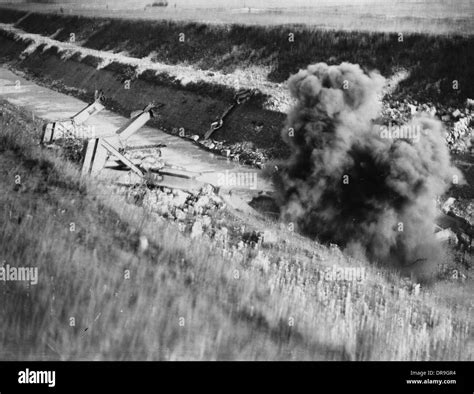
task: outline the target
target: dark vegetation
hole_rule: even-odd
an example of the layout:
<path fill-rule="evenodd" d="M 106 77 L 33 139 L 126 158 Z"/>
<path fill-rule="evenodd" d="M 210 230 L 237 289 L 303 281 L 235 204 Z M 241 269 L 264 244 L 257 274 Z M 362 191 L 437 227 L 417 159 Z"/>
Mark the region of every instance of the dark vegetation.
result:
<path fill-rule="evenodd" d="M 128 20 L 45 14 L 31 14 L 21 20 L 18 27 L 29 32 L 47 35 L 55 34 L 55 38 L 61 41 L 69 41 L 71 32 L 75 34 L 75 39 L 86 47 L 102 50 L 125 51 L 135 57 L 144 57 L 152 53 L 154 60 L 170 64 L 186 63 L 205 69 L 230 72 L 237 68 L 245 68 L 252 65 L 270 66 L 272 70 L 268 76 L 269 81 L 284 82 L 289 75 L 310 64 L 323 61 L 336 65 L 344 61 L 359 64 L 366 69 L 377 69 L 386 77 L 402 67 L 412 72 L 411 76 L 400 85 L 396 95 L 421 100 L 431 100 L 448 104 L 454 104 L 474 96 L 474 88 L 470 81 L 474 80 L 473 69 L 474 38 L 470 36 L 453 35 L 449 36 L 443 35 L 404 34 L 402 43 L 397 33 L 378 33 L 319 30 L 302 26 L 290 25 L 283 27 L 228 25 L 210 25 L 188 22 Z M 0 21 L 12 24 L 26 13 L 12 10 L 2 10 Z M 453 80 L 458 81 L 459 89 L 453 89 Z M 181 33 L 185 35 L 184 43 L 178 40 Z M 294 33 L 294 43 L 289 40 L 289 33 Z"/>

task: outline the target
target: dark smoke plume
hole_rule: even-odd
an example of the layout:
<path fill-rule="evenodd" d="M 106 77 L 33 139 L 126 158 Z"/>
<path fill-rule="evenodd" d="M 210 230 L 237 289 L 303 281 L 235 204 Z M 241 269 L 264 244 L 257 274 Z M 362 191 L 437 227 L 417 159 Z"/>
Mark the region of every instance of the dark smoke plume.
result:
<path fill-rule="evenodd" d="M 440 122 L 432 118 L 420 116 L 405 127 L 419 138 L 398 138 L 397 134 L 387 136 L 382 127 L 373 123 L 380 110 L 380 95 L 385 79 L 376 72 L 365 74 L 358 65 L 346 63 L 334 67 L 319 62 L 289 78 L 289 89 L 298 101 L 288 117 L 283 137 L 291 149 L 291 156 L 275 175 L 278 199 L 284 219 L 295 222 L 300 230 L 325 242 L 333 242 L 353 253 L 362 253 L 369 259 L 385 263 L 411 264 L 417 261 L 432 260 L 439 256 L 440 249 L 434 237 L 436 212 L 435 198 L 445 192 L 456 177 L 461 181 L 463 176 L 451 163 Z"/>

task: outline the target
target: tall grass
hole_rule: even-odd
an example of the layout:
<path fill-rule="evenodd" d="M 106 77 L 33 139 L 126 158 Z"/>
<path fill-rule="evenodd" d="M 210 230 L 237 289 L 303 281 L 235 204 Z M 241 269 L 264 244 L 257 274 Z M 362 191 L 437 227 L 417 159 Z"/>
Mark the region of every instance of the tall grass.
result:
<path fill-rule="evenodd" d="M 467 302 L 455 308 L 456 300 L 445 301 L 441 294 L 427 289 L 418 294 L 413 293 L 394 272 L 382 271 L 347 258 L 337 249 L 325 247 L 282 229 L 275 222 L 243 222 L 243 218 L 229 213 L 223 225 L 231 228 L 243 225 L 273 230 L 279 241 L 256 249 L 245 247 L 239 250 L 207 236 L 195 240 L 179 230 L 177 224 L 163 220 L 139 207 L 127 204 L 124 197 L 113 193 L 113 187 L 86 179 L 80 180 L 78 169 L 62 160 L 57 154 L 34 146 L 40 125 L 10 106 L 1 105 L 0 125 L 0 260 L 15 266 L 36 266 L 39 270 L 39 283 L 30 286 L 14 282 L 0 282 L 0 359 L 173 360 L 276 360 L 289 359 L 310 360 L 472 360 L 472 316 Z M 362 282 L 329 281 L 320 271 L 333 265 L 345 267 L 356 264 L 366 267 L 368 274 Z M 144 236 L 149 240 L 149 249 L 140 248 L 139 239 Z M 15 183 L 16 175 L 21 175 L 21 184 Z M 468 290 L 457 295 L 463 298 Z"/>

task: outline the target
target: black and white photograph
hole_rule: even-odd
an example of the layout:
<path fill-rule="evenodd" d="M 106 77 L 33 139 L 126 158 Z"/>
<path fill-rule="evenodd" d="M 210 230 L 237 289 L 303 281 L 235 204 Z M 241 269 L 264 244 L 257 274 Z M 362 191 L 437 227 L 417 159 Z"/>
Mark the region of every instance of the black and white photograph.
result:
<path fill-rule="evenodd" d="M 344 382 L 379 367 L 386 386 L 412 392 L 473 393 L 472 374 L 474 347 L 474 0 L 0 0 L 0 392 L 72 392 L 73 387 L 90 384 L 83 376 L 127 376 L 126 367 L 146 379 L 176 373 L 185 382 L 186 369 L 205 368 L 198 375 L 217 385 L 217 376 L 244 376 L 238 368 L 260 368 L 274 384 L 291 369 L 316 383 L 325 377 Z M 372 389 L 375 383 L 368 378 L 347 387 Z"/>

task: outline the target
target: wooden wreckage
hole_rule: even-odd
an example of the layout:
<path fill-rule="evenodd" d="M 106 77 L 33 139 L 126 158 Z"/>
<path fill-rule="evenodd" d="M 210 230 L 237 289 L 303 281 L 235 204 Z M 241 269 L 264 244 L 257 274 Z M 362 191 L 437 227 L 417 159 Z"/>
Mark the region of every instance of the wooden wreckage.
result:
<path fill-rule="evenodd" d="M 160 155 L 159 148 L 165 145 L 141 146 L 127 146 L 128 139 L 142 128 L 157 112 L 161 105 L 149 104 L 144 109 L 132 112 L 130 119 L 113 134 L 99 137 L 95 136 L 93 130 L 83 124 L 89 119 L 104 109 L 104 95 L 100 92 L 96 92 L 94 101 L 69 119 L 47 123 L 44 127 L 41 139 L 41 145 L 50 145 L 61 139 L 71 138 L 84 140 L 82 175 L 88 174 L 100 179 L 107 179 L 119 184 L 130 185 L 144 183 L 149 186 L 175 188 L 186 190 L 192 192 L 198 191 L 209 183 L 199 180 L 202 173 L 192 171 L 165 164 L 158 169 L 145 167 L 141 161 L 128 158 L 126 153 L 133 150 L 146 149 L 155 149 L 155 155 Z"/>
<path fill-rule="evenodd" d="M 163 162 L 159 168 L 150 168 L 141 160 L 137 160 L 127 157 L 127 153 L 134 150 L 153 149 L 155 158 L 161 156 L 160 147 L 166 146 L 162 144 L 147 146 L 138 146 L 126 145 L 129 138 L 137 132 L 152 118 L 157 115 L 158 109 L 162 106 L 151 103 L 141 110 L 132 112 L 129 120 L 112 134 L 97 137 L 93 129 L 85 125 L 86 121 L 97 114 L 105 108 L 103 95 L 100 91 L 95 94 L 94 101 L 69 119 L 47 123 L 44 127 L 41 139 L 41 144 L 47 146 L 52 144 L 61 139 L 71 138 L 84 141 L 82 155 L 82 176 L 89 175 L 101 180 L 111 181 L 117 184 L 129 186 L 142 184 L 148 187 L 164 187 L 172 189 L 180 189 L 192 193 L 198 193 L 204 189 L 211 187 L 226 203 L 230 208 L 243 214 L 251 214 L 255 216 L 261 216 L 248 203 L 249 198 L 236 191 L 228 190 L 220 185 L 209 182 L 208 172 L 195 172 Z M 262 191 L 252 190 L 260 195 Z"/>

